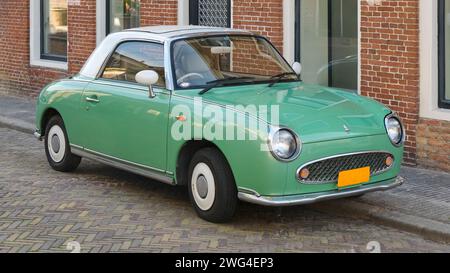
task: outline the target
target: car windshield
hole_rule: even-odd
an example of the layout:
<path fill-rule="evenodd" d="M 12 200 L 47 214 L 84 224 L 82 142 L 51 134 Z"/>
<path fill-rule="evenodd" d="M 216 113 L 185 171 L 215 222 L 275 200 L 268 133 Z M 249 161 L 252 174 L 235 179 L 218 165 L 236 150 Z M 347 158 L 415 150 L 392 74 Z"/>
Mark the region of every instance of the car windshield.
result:
<path fill-rule="evenodd" d="M 226 36 L 216 36 L 197 38 L 193 38 L 176 41 L 173 46 L 172 55 L 173 60 L 175 81 L 177 88 L 185 89 L 188 88 L 203 88 L 219 80 L 232 79 L 232 84 L 271 82 L 274 77 L 284 76 L 277 81 L 288 81 L 299 80 L 290 65 L 285 61 L 274 47 L 265 39 L 261 37 L 238 35 L 228 35 Z"/>

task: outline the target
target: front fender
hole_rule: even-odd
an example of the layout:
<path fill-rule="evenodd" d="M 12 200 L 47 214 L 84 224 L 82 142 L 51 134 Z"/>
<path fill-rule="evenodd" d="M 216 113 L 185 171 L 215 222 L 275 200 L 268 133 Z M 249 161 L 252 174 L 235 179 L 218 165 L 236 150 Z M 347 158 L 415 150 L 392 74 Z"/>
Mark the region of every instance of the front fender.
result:
<path fill-rule="evenodd" d="M 283 194 L 286 184 L 286 175 L 288 164 L 279 161 L 274 158 L 267 148 L 267 124 L 265 121 L 256 131 L 248 126 L 243 126 L 235 119 L 226 118 L 227 110 L 225 106 L 218 105 L 214 105 L 216 110 L 222 113 L 219 115 L 212 115 L 204 114 L 209 111 L 205 109 L 213 104 L 204 101 L 201 109 L 194 109 L 194 97 L 183 96 L 174 94 L 171 100 L 171 112 L 169 116 L 168 131 L 168 172 L 176 173 L 176 163 L 182 147 L 189 141 L 196 139 L 205 139 L 204 137 L 196 135 L 195 132 L 202 131 L 202 127 L 206 127 L 215 125 L 223 129 L 222 138 L 206 139 L 219 148 L 226 158 L 232 170 L 237 186 L 241 190 L 252 190 L 264 195 L 279 195 Z M 190 129 L 190 137 L 181 140 L 173 136 L 173 127 L 176 123 L 180 113 L 177 108 L 182 109 Z M 245 140 L 236 140 L 238 130 L 246 132 L 246 136 Z M 232 138 L 227 137 L 227 132 L 235 132 L 234 137 Z M 259 129 L 264 126 L 263 131 Z"/>
<path fill-rule="evenodd" d="M 81 99 L 84 89 L 87 85 L 87 81 L 82 81 L 74 79 L 65 79 L 50 84 L 43 89 L 38 97 L 36 109 L 36 130 L 43 135 L 45 130 L 45 123 L 48 118 L 47 114 L 50 110 L 58 113 L 63 118 L 69 138 L 70 143 L 81 143 L 82 131 L 77 129 L 82 121 L 80 119 L 80 110 L 81 112 L 80 106 Z"/>

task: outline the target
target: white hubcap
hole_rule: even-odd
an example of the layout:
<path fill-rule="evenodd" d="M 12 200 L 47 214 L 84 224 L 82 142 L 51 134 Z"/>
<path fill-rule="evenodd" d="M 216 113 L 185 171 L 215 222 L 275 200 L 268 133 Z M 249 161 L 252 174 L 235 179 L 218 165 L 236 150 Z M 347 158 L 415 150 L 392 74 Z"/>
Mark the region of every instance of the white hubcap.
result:
<path fill-rule="evenodd" d="M 66 148 L 66 145 L 63 131 L 60 126 L 56 125 L 54 125 L 49 131 L 48 135 L 47 136 L 48 148 L 50 156 L 54 162 L 58 163 L 62 161 L 63 160 Z"/>
<path fill-rule="evenodd" d="M 195 167 L 191 179 L 191 188 L 192 192 L 195 202 L 200 209 L 204 211 L 209 210 L 213 206 L 215 198 L 215 184 L 214 177 L 211 170 L 207 164 L 203 163 L 198 163 Z"/>

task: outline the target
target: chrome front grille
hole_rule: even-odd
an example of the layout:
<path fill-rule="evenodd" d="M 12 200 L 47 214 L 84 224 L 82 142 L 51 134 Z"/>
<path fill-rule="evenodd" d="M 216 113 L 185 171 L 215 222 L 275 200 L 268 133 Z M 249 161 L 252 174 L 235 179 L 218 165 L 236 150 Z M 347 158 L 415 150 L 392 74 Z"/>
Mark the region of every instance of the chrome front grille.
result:
<path fill-rule="evenodd" d="M 384 152 L 367 152 L 363 153 L 359 153 L 339 156 L 323 159 L 304 165 L 298 169 L 297 177 L 302 184 L 323 184 L 337 182 L 338 180 L 339 172 L 366 167 L 370 167 L 371 171 L 371 177 L 387 171 L 393 166 L 386 165 L 386 159 L 389 157 L 395 158 L 392 154 Z M 299 173 L 304 167 L 308 169 L 310 174 L 307 179 L 300 179 Z"/>

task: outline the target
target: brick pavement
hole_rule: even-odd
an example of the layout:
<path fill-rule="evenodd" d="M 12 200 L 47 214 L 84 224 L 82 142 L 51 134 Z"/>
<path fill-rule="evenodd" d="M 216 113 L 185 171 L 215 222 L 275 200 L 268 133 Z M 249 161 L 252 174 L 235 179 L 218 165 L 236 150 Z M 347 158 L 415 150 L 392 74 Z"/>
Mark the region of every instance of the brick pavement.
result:
<path fill-rule="evenodd" d="M 79 169 L 75 173 L 65 174 L 52 171 L 46 162 L 42 144 L 30 135 L 0 127 L 0 252 L 67 252 L 66 243 L 76 240 L 81 244 L 81 252 L 324 252 L 366 252 L 366 244 L 371 241 L 379 241 L 384 252 L 450 252 L 450 245 L 426 240 L 417 235 L 378 225 L 365 220 L 316 211 L 313 207 L 297 207 L 280 210 L 245 204 L 241 204 L 235 221 L 229 224 L 219 225 L 208 223 L 198 218 L 190 206 L 185 188 L 172 187 L 84 159 Z"/>

